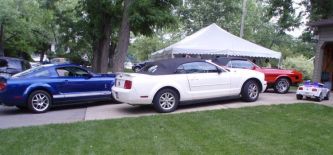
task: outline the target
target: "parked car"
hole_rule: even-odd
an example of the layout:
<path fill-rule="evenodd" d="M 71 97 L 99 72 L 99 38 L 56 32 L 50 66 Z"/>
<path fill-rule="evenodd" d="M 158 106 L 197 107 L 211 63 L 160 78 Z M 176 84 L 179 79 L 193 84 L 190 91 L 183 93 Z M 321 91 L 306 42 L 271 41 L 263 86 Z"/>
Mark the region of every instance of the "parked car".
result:
<path fill-rule="evenodd" d="M 145 65 L 146 67 L 147 62 L 148 63 L 152 61 L 143 61 L 145 62 L 135 63 L 136 64 L 132 65 L 132 70 L 135 72 L 139 72 Z"/>
<path fill-rule="evenodd" d="M 7 57 L 0 57 L 0 77 L 8 78 L 15 74 L 31 68 L 31 66 L 29 62 L 25 60 L 17 58 Z"/>
<path fill-rule="evenodd" d="M 328 100 L 329 100 L 330 95 L 330 91 L 328 88 L 324 87 L 324 84 L 316 82 L 312 83 L 311 81 L 305 81 L 303 85 L 299 86 L 296 92 L 296 98 L 299 100 L 303 99 L 304 96 L 307 99 L 314 99 L 319 102 L 323 100 L 323 99 Z"/>
<path fill-rule="evenodd" d="M 119 74 L 116 78 L 115 86 L 112 89 L 112 93 L 115 99 L 119 101 L 134 105 L 148 105 L 152 104 L 158 112 L 171 112 L 175 110 L 179 104 L 193 103 L 199 101 L 207 101 L 207 99 L 217 99 L 225 97 L 240 97 L 245 101 L 252 102 L 257 100 L 260 92 L 266 88 L 266 81 L 264 81 L 264 74 L 256 71 L 235 69 L 226 70 L 211 62 L 199 59 L 189 58 L 177 58 L 173 59 L 163 60 L 149 63 L 138 73 L 125 73 Z"/>
<path fill-rule="evenodd" d="M 39 66 L 42 65 L 40 62 L 29 62 L 29 63 L 31 66 L 31 68 L 34 68 Z"/>
<path fill-rule="evenodd" d="M 2 78 L 0 81 L 0 103 L 1 103 L 7 106 L 16 106 L 19 108 L 23 109 L 27 108 L 36 113 L 46 112 L 50 107 L 63 104 L 70 104 L 78 102 L 88 102 L 110 100 L 112 99 L 111 88 L 113 86 L 115 78 L 115 74 L 96 74 L 86 70 L 86 69 L 76 65 L 68 64 L 48 64 L 46 65 L 39 66 L 14 75 L 8 79 Z"/>
<path fill-rule="evenodd" d="M 294 70 L 279 69 L 267 68 L 263 68 L 258 66 L 247 59 L 243 58 L 229 57 L 219 57 L 221 58 L 214 59 L 213 62 L 221 66 L 225 66 L 229 68 L 237 68 L 248 69 L 257 71 L 261 72 L 265 74 L 265 80 L 267 81 L 268 87 L 266 88 L 273 88 L 276 93 L 282 93 L 280 94 L 286 93 L 288 92 L 291 85 L 296 85 L 302 81 L 303 76 L 301 72 Z"/>
<path fill-rule="evenodd" d="M 68 63 L 68 64 L 72 62 L 67 58 L 52 58 L 50 61 L 51 64 L 61 64 Z"/>

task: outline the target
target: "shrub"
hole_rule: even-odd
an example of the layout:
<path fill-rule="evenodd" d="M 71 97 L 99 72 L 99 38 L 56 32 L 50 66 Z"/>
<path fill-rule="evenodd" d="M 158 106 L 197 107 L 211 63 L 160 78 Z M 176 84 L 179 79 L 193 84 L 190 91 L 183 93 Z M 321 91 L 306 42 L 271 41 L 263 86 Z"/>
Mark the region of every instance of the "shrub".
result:
<path fill-rule="evenodd" d="M 311 80 L 312 78 L 313 71 L 314 67 L 313 61 L 307 60 L 309 59 L 302 55 L 298 55 L 300 56 L 288 57 L 284 60 L 282 64 L 284 68 L 291 69 L 295 69 L 303 73 L 303 79 L 306 80 Z"/>

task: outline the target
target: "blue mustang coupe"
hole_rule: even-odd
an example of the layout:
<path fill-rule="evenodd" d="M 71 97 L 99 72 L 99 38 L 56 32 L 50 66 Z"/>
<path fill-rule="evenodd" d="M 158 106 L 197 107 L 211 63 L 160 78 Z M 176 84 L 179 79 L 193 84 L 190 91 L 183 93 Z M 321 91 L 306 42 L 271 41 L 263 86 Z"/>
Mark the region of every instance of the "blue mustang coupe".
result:
<path fill-rule="evenodd" d="M 95 74 L 77 65 L 69 64 L 52 64 L 48 65 L 45 65 L 30 69 L 15 75 L 8 79 L 2 78 L 0 80 L 0 103 L 9 106 L 16 106 L 21 109 L 27 108 L 34 112 L 39 113 L 46 112 L 51 106 L 63 104 L 70 104 L 76 102 L 99 101 L 110 100 L 112 99 L 111 90 L 115 80 L 115 74 Z"/>

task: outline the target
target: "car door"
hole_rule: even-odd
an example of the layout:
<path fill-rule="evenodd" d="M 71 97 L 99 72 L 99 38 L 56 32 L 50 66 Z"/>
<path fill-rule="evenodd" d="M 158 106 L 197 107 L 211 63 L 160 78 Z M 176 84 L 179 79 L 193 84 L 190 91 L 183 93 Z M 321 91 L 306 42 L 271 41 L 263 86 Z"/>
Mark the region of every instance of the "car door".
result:
<path fill-rule="evenodd" d="M 227 95 L 228 90 L 230 87 L 230 80 L 227 72 L 219 72 L 218 68 L 214 65 L 207 62 L 193 62 L 189 63 L 183 64 L 184 69 L 186 72 L 189 85 L 192 96 L 195 99 L 207 98 L 220 97 Z"/>
<path fill-rule="evenodd" d="M 111 91 L 107 90 L 108 86 L 106 82 L 106 81 L 91 74 L 87 71 L 81 68 L 77 67 L 69 66 L 71 67 L 61 67 L 56 69 L 56 71 L 59 77 L 62 81 L 59 88 L 58 88 L 60 92 L 64 95 L 66 99 L 81 100 L 91 99 L 100 96 L 110 95 Z"/>

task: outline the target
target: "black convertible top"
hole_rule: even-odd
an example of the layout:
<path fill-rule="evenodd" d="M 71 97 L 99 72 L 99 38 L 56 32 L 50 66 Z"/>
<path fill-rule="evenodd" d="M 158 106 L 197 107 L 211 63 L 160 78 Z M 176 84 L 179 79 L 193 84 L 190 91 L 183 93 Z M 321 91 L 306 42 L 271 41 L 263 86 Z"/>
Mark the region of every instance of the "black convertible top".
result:
<path fill-rule="evenodd" d="M 186 63 L 195 62 L 204 62 L 206 61 L 201 59 L 195 58 L 175 58 L 173 59 L 167 59 L 150 62 L 148 62 L 144 68 L 139 71 L 139 73 L 154 75 L 161 75 L 174 74 L 179 66 Z M 154 70 L 153 66 L 157 66 L 156 70 Z M 152 71 L 153 70 L 155 71 Z"/>
<path fill-rule="evenodd" d="M 212 60 L 213 62 L 217 64 L 222 66 L 226 66 L 227 65 L 229 61 L 234 60 L 242 60 L 246 61 L 249 60 L 245 58 L 233 57 L 218 57 L 220 58 L 216 58 Z"/>

